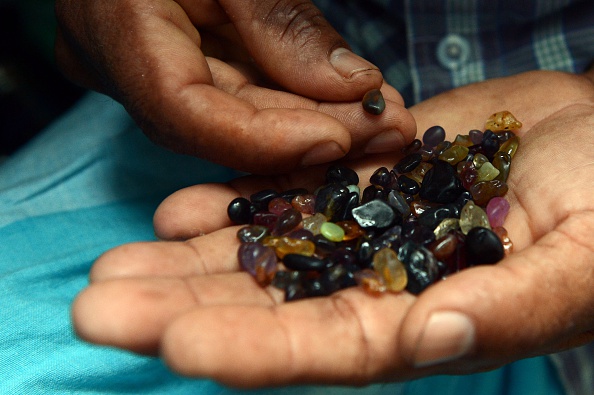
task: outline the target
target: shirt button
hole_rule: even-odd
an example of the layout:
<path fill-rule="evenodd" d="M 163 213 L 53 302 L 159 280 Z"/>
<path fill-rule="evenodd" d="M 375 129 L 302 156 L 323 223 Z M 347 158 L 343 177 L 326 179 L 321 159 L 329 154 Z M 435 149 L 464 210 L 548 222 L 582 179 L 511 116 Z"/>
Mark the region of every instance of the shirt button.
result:
<path fill-rule="evenodd" d="M 454 70 L 459 68 L 468 61 L 470 53 L 470 46 L 468 40 L 456 34 L 449 34 L 440 41 L 437 48 L 437 58 L 440 64 L 447 69 Z"/>

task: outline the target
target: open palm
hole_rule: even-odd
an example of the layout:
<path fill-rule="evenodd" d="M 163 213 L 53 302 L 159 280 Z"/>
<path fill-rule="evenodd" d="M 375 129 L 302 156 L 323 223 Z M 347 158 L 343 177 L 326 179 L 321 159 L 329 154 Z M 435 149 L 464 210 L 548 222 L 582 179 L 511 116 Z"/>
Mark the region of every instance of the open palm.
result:
<path fill-rule="evenodd" d="M 96 263 L 91 274 L 91 284 L 77 299 L 72 310 L 76 332 L 87 341 L 125 348 L 139 353 L 160 354 L 173 369 L 185 375 L 210 377 L 231 385 L 248 387 L 310 382 L 352 384 L 406 379 L 433 374 L 473 372 L 497 367 L 515 359 L 561 350 L 594 339 L 594 159 L 594 88 L 586 78 L 557 73 L 538 72 L 477 84 L 451 91 L 411 108 L 421 131 L 437 123 L 444 126 L 450 137 L 481 127 L 492 111 L 509 110 L 524 122 L 520 148 L 512 164 L 507 197 L 512 206 L 505 224 L 516 251 L 497 265 L 470 268 L 436 284 L 417 297 L 405 292 L 374 296 L 354 287 L 329 296 L 282 304 L 282 294 L 274 289 L 264 289 L 238 268 L 236 230 L 226 217 L 226 204 L 239 195 L 245 196 L 264 188 L 314 187 L 322 182 L 323 166 L 273 178 L 246 177 L 227 184 L 200 185 L 182 190 L 168 198 L 155 214 L 156 235 L 168 241 L 124 245 L 104 254 Z M 371 157 L 348 164 L 358 171 L 363 184 L 377 167 L 396 164 L 398 154 Z"/>

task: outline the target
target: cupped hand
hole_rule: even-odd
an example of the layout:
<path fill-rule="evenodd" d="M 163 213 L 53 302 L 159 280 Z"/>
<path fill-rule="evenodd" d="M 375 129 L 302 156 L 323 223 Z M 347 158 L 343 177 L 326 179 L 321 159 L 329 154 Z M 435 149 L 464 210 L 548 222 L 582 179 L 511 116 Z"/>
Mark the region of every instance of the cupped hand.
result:
<path fill-rule="evenodd" d="M 283 303 L 279 291 L 258 286 L 251 276 L 238 270 L 236 230 L 226 217 L 226 204 L 238 195 L 246 196 L 263 188 L 315 187 L 322 181 L 324 167 L 273 178 L 246 177 L 227 184 L 198 185 L 178 192 L 163 202 L 155 216 L 156 233 L 166 241 L 124 245 L 108 252 L 97 261 L 91 273 L 91 285 L 79 295 L 72 308 L 75 331 L 86 341 L 124 348 L 135 352 L 161 355 L 175 371 L 189 376 L 209 377 L 232 386 L 251 387 L 303 383 L 363 384 L 380 381 L 402 380 L 436 374 L 468 373 L 490 369 L 518 359 L 557 351 L 594 340 L 594 204 L 594 156 L 594 90 L 589 80 L 573 75 L 543 72 L 533 73 L 468 86 L 431 99 L 411 109 L 422 130 L 437 123 L 444 126 L 450 138 L 480 127 L 492 112 L 507 109 L 523 121 L 520 147 L 512 164 L 507 197 L 512 206 L 505 224 L 516 250 L 497 265 L 469 268 L 431 286 L 417 297 L 405 292 L 374 296 L 354 287 L 326 297 Z M 378 166 L 390 166 L 398 160 L 397 154 L 369 157 L 350 164 L 365 181 Z"/>
<path fill-rule="evenodd" d="M 414 119 L 405 108 L 398 92 L 383 83 L 381 72 L 372 64 L 349 51 L 347 45 L 309 1 L 289 0 L 285 1 L 179 0 L 132 0 L 86 1 L 58 0 L 55 5 L 59 26 L 56 44 L 56 59 L 65 74 L 79 84 L 108 94 L 121 102 L 151 139 L 176 151 L 197 156 L 244 171 L 271 174 L 339 159 L 349 153 L 352 158 L 367 153 L 387 152 L 402 146 L 413 138 L 415 131 Z M 386 100 L 386 110 L 378 117 L 362 110 L 361 100 L 365 92 L 381 87 Z"/>

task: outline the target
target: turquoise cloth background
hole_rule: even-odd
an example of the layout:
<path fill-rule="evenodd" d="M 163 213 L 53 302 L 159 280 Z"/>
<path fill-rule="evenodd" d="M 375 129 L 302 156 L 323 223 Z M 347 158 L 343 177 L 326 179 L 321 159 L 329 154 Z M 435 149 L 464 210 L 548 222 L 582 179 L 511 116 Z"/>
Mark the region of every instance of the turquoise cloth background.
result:
<path fill-rule="evenodd" d="M 193 158 L 175 155 L 150 143 L 135 126 L 120 105 L 100 94 L 89 94 L 68 113 L 21 150 L 0 164 L 0 394 L 227 394 L 244 393 L 267 394 L 406 394 L 555 395 L 563 393 L 553 368 L 547 358 L 536 358 L 520 361 L 492 372 L 467 376 L 439 376 L 406 383 L 376 385 L 364 388 L 320 387 L 300 387 L 254 391 L 239 391 L 228 389 L 208 380 L 193 380 L 177 376 L 164 367 L 159 359 L 139 356 L 124 351 L 91 345 L 78 340 L 73 334 L 69 318 L 70 304 L 77 293 L 85 287 L 89 270 L 94 260 L 104 251 L 123 243 L 140 240 L 153 240 L 152 214 L 162 199 L 179 188 L 196 183 L 228 180 L 236 175 L 233 171 Z"/>

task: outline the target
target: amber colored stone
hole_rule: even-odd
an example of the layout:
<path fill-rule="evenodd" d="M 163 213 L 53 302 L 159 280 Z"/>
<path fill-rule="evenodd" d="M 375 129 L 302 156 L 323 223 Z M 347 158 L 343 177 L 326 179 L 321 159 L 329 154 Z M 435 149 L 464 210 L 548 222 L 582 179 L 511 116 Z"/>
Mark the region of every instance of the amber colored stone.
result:
<path fill-rule="evenodd" d="M 364 94 L 362 101 L 362 105 L 364 110 L 369 113 L 375 115 L 380 115 L 384 110 L 386 105 L 382 94 L 379 89 L 373 89 Z"/>
<path fill-rule="evenodd" d="M 514 135 L 500 146 L 498 152 L 502 152 L 506 153 L 512 158 L 513 158 L 518 148 L 519 144 L 519 139 L 518 137 Z"/>
<path fill-rule="evenodd" d="M 374 270 L 365 268 L 355 273 L 354 277 L 357 284 L 361 286 L 366 292 L 373 294 L 377 294 L 386 292 L 387 288 L 383 278 Z"/>
<path fill-rule="evenodd" d="M 431 169 L 433 165 L 430 163 L 426 162 L 422 162 L 410 172 L 406 174 L 407 176 L 415 181 L 420 184 L 423 182 L 425 174 Z"/>
<path fill-rule="evenodd" d="M 467 156 L 469 151 L 467 147 L 459 145 L 453 145 L 441 153 L 437 158 L 452 165 L 455 165 L 462 160 Z"/>
<path fill-rule="evenodd" d="M 295 209 L 305 214 L 314 214 L 315 210 L 315 195 L 311 194 L 306 194 L 304 195 L 299 195 L 294 197 L 291 202 L 291 206 Z"/>
<path fill-rule="evenodd" d="M 475 144 L 472 140 L 470 136 L 471 135 L 464 135 L 458 134 L 454 140 L 453 145 L 463 146 L 465 147 L 469 147 Z"/>
<path fill-rule="evenodd" d="M 480 206 L 484 206 L 488 203 L 491 198 L 504 196 L 507 192 L 508 188 L 507 184 L 501 181 L 495 179 L 495 180 L 479 182 L 473 185 L 470 189 L 473 199 L 476 204 Z"/>
<path fill-rule="evenodd" d="M 344 230 L 344 235 L 343 240 L 346 241 L 356 239 L 364 235 L 364 232 L 355 220 L 348 220 L 346 221 L 340 221 L 335 224 L 339 226 Z"/>
<path fill-rule="evenodd" d="M 482 227 L 490 229 L 489 221 L 486 212 L 472 201 L 468 201 L 462 209 L 460 213 L 460 228 L 463 234 L 467 234 L 470 230 L 476 227 Z"/>
<path fill-rule="evenodd" d="M 485 129 L 493 131 L 516 130 L 520 129 L 522 127 L 522 123 L 517 120 L 510 111 L 502 111 L 493 114 L 489 117 L 485 124 Z"/>
<path fill-rule="evenodd" d="M 373 261 L 374 270 L 382 277 L 388 291 L 398 292 L 404 290 L 407 284 L 408 276 L 405 268 L 402 262 L 398 258 L 397 252 L 390 248 L 383 248 L 374 254 Z"/>
<path fill-rule="evenodd" d="M 279 237 L 277 242 L 274 248 L 277 256 L 281 259 L 287 254 L 299 254 L 308 256 L 312 256 L 315 251 L 315 244 L 308 240 L 293 239 L 288 237 Z"/>

